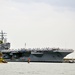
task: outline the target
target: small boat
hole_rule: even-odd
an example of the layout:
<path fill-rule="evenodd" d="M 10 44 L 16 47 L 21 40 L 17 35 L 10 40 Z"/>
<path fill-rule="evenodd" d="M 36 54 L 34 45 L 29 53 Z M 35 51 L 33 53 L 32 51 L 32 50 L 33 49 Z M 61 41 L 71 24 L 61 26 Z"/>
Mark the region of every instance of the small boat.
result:
<path fill-rule="evenodd" d="M 2 53 L 0 51 L 0 63 L 7 63 L 7 61 L 2 58 Z"/>

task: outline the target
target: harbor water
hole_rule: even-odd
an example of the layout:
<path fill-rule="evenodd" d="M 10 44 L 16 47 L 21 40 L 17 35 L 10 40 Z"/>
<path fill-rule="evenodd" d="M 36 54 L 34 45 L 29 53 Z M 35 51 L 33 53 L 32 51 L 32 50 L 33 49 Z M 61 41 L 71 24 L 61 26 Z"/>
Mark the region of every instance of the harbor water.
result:
<path fill-rule="evenodd" d="M 41 63 L 29 62 L 31 63 L 23 62 L 9 62 L 7 63 L 0 63 L 0 75 L 75 75 L 75 63 Z"/>

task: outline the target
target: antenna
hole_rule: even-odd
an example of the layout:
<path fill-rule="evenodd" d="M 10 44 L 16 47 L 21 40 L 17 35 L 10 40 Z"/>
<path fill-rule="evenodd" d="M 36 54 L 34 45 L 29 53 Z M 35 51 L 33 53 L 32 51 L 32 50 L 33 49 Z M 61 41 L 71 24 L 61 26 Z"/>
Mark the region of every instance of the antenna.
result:
<path fill-rule="evenodd" d="M 0 38 L 3 42 L 4 38 L 4 36 L 7 36 L 4 34 L 7 34 L 2 31 L 4 30 L 1 30 L 0 34 L 1 38 Z"/>
<path fill-rule="evenodd" d="M 25 50 L 26 48 L 26 42 L 25 44 Z"/>

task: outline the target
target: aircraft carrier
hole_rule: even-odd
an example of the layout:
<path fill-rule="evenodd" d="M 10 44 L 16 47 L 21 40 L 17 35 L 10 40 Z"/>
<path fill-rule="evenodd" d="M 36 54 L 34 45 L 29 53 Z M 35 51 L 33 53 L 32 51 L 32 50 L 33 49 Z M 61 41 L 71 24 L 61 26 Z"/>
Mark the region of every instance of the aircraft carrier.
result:
<path fill-rule="evenodd" d="M 4 59 L 8 62 L 29 62 L 27 61 L 34 62 L 63 62 L 63 58 L 74 51 L 73 49 L 67 49 L 53 48 L 48 48 L 50 47 L 46 48 L 32 48 L 34 49 L 28 48 L 29 49 L 24 48 L 20 49 L 17 49 L 13 50 L 15 49 L 10 49 L 10 43 L 5 40 L 7 39 L 3 37 L 7 34 L 2 32 L 4 31 L 1 31 L 0 36 L 1 36 L 0 41 L 0 52 L 2 52 L 3 56 Z"/>

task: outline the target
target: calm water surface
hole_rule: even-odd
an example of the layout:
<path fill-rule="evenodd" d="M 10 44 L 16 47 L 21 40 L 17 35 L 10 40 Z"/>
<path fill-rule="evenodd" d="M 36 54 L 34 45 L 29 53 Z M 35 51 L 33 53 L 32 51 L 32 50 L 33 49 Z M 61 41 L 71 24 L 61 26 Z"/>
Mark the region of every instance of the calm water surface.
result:
<path fill-rule="evenodd" d="M 5 63 L 0 63 L 0 75 L 75 75 L 75 63 L 32 63 L 32 62 L 28 64 L 27 62 L 10 62 L 8 63 L 7 63 L 3 64 Z"/>

